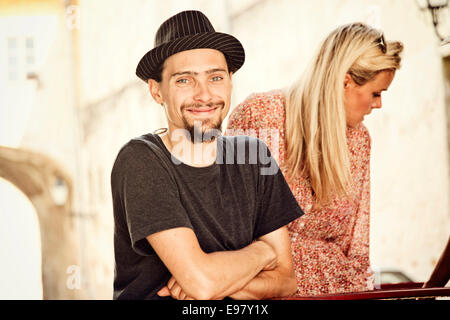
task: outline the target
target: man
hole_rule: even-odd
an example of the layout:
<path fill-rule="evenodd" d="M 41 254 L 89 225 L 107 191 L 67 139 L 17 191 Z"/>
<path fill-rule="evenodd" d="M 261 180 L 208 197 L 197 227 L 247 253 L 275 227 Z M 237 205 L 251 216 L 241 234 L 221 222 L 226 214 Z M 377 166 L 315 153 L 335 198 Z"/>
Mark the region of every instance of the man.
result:
<path fill-rule="evenodd" d="M 246 137 L 224 137 L 220 135 L 221 124 L 229 110 L 232 84 L 231 77 L 243 64 L 245 55 L 241 43 L 230 35 L 216 32 L 205 15 L 197 11 L 184 11 L 163 22 L 156 35 L 155 46 L 138 63 L 136 74 L 148 84 L 152 98 L 165 108 L 169 128 L 164 135 L 148 134 L 132 140 L 123 147 L 118 155 L 111 174 L 115 227 L 115 262 L 114 299 L 221 299 L 227 297 L 235 299 L 257 299 L 289 295 L 296 291 L 296 282 L 293 270 L 289 239 L 285 225 L 303 214 L 279 170 L 267 170 L 274 162 L 264 144 L 257 139 Z M 256 155 L 254 146 L 259 147 Z"/>

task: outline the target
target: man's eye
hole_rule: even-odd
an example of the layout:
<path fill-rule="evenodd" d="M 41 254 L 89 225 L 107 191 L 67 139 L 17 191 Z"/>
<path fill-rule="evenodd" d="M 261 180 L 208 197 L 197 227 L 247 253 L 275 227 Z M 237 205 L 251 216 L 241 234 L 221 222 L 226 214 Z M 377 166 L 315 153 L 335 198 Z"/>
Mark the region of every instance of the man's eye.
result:
<path fill-rule="evenodd" d="M 180 78 L 182 79 L 179 79 L 175 82 L 182 84 L 186 84 L 190 81 L 189 80 L 185 78 Z"/>
<path fill-rule="evenodd" d="M 223 79 L 223 77 L 219 76 L 215 76 L 210 80 L 215 81 L 219 81 Z"/>
<path fill-rule="evenodd" d="M 382 95 L 379 93 L 373 93 L 373 97 L 379 97 Z"/>

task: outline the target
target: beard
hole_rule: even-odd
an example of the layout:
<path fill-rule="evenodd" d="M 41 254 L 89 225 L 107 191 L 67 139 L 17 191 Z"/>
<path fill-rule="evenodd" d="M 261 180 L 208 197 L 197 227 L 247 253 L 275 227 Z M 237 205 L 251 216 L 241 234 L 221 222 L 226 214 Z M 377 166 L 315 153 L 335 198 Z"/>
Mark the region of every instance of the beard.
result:
<path fill-rule="evenodd" d="M 200 120 L 194 120 L 193 123 L 189 122 L 187 118 L 184 114 L 184 110 L 188 108 L 199 108 L 205 106 L 210 108 L 215 106 L 220 110 L 224 108 L 224 101 L 219 102 L 211 103 L 205 105 L 199 104 L 186 104 L 181 107 L 181 111 L 183 116 L 182 120 L 192 143 L 209 143 L 215 141 L 216 137 L 221 136 L 223 119 L 220 113 L 217 118 L 211 119 L 213 118 L 208 119 L 208 118 Z"/>

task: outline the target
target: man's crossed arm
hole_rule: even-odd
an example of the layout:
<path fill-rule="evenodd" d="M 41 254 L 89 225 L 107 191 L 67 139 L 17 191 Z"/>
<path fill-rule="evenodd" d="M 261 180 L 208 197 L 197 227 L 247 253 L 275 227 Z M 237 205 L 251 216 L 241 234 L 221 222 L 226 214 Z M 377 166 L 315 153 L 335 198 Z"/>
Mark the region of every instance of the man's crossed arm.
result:
<path fill-rule="evenodd" d="M 165 296 L 170 295 L 177 299 L 222 299 L 228 296 L 235 299 L 259 299 L 284 296 L 290 295 L 296 291 L 296 280 L 293 270 L 290 243 L 286 227 L 282 227 L 261 237 L 246 247 L 239 250 L 206 253 L 202 250 L 192 229 L 186 228 L 176 228 L 163 231 L 150 235 L 147 239 L 172 275 L 167 285 L 159 291 L 158 295 Z"/>

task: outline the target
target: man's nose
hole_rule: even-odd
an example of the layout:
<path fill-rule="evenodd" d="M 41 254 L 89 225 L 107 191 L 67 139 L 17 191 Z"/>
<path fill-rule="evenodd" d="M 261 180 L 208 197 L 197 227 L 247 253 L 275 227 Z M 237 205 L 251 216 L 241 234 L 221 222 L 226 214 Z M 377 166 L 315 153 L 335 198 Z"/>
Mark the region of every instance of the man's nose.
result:
<path fill-rule="evenodd" d="M 209 87 L 207 83 L 199 82 L 198 82 L 196 87 L 195 89 L 195 93 L 194 98 L 196 101 L 205 103 L 210 101 L 212 99 L 212 95 Z"/>

